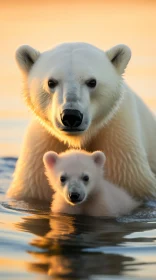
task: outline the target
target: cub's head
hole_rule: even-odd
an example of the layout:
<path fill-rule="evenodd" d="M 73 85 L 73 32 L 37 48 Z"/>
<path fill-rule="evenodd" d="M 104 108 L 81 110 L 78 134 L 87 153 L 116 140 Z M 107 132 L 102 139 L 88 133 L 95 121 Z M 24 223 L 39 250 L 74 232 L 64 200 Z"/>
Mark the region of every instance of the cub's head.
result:
<path fill-rule="evenodd" d="M 83 43 L 67 43 L 58 46 L 51 50 L 41 53 L 29 46 L 25 45 L 20 47 L 16 53 L 16 59 L 19 67 L 23 74 L 24 82 L 24 96 L 27 104 L 40 120 L 41 124 L 45 126 L 48 131 L 54 135 L 60 140 L 66 142 L 69 146 L 80 147 L 85 143 L 103 126 L 111 119 L 119 107 L 123 97 L 122 84 L 122 75 L 127 65 L 131 55 L 130 49 L 124 45 L 118 45 L 105 52 L 89 44 Z"/>
<path fill-rule="evenodd" d="M 45 153 L 43 159 L 46 171 L 46 174 L 50 183 L 50 184 L 55 191 L 60 193 L 68 203 L 73 205 L 82 203 L 92 194 L 93 196 L 98 189 L 98 183 L 103 177 L 103 167 L 105 160 L 105 156 L 102 152 L 98 151 L 92 153 L 88 153 L 83 151 L 68 151 L 59 155 L 54 152 L 49 152 Z"/>

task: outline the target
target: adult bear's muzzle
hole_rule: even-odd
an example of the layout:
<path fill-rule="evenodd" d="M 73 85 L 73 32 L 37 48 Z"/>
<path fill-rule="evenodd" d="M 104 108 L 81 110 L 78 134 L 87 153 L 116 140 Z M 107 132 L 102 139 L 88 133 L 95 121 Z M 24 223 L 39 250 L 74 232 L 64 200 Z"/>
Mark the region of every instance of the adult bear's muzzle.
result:
<path fill-rule="evenodd" d="M 65 109 L 61 114 L 61 116 L 60 114 L 61 120 L 62 122 L 65 127 L 70 128 L 70 129 L 79 127 L 81 124 L 83 119 L 83 115 L 80 111 L 71 109 Z"/>

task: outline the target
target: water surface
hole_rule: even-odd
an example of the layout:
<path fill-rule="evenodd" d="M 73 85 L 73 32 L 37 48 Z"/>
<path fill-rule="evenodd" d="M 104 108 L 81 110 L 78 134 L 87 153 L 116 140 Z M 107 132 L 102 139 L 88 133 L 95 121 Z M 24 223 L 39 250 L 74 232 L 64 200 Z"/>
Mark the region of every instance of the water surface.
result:
<path fill-rule="evenodd" d="M 44 205 L 32 204 L 27 204 L 23 202 L 7 201 L 5 197 L 5 193 L 10 183 L 12 174 L 16 163 L 16 158 L 10 157 L 0 159 L 0 279 L 7 279 L 107 279 L 141 279 L 155 279 L 156 273 L 156 202 L 151 202 L 131 215 L 116 220 L 103 218 L 81 217 L 62 215 L 50 215 L 48 208 Z"/>

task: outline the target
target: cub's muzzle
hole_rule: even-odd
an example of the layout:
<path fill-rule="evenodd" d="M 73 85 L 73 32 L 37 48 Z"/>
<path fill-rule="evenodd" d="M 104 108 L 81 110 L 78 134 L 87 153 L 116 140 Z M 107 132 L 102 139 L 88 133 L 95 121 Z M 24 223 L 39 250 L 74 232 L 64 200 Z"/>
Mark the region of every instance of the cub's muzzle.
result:
<path fill-rule="evenodd" d="M 68 194 L 69 200 L 73 203 L 77 203 L 81 201 L 80 196 L 80 194 L 76 192 L 72 192 Z"/>

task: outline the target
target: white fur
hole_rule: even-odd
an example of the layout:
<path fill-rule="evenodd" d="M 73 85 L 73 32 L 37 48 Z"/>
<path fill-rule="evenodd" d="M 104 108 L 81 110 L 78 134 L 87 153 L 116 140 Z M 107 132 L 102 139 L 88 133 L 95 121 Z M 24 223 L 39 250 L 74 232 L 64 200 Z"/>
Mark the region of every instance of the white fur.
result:
<path fill-rule="evenodd" d="M 83 215 L 96 216 L 107 216 L 116 217 L 122 215 L 127 214 L 133 210 L 141 204 L 133 199 L 125 190 L 121 189 L 107 181 L 103 177 L 103 167 L 105 159 L 103 153 L 101 152 L 88 153 L 84 151 L 68 151 L 59 155 L 53 152 L 49 152 L 45 154 L 43 158 L 46 170 L 46 174 L 51 186 L 55 191 L 52 202 L 51 209 L 53 213 L 79 214 Z M 71 202 L 68 196 L 72 191 L 77 192 L 82 199 L 78 204 Z M 63 183 L 61 183 L 60 178 L 62 174 L 66 174 L 66 181 Z M 83 182 L 83 175 L 86 174 L 90 177 L 88 182 Z"/>
<path fill-rule="evenodd" d="M 132 195 L 143 199 L 152 197 L 156 197 L 156 121 L 155 117 L 139 97 L 127 86 L 123 80 L 122 75 L 127 65 L 131 55 L 129 48 L 124 45 L 118 45 L 105 52 L 91 45 L 83 43 L 69 43 L 60 45 L 53 49 L 41 54 L 37 51 L 28 46 L 23 46 L 18 49 L 16 55 L 17 62 L 23 74 L 24 86 L 23 94 L 27 105 L 34 113 L 37 119 L 32 121 L 26 134 L 20 157 L 17 164 L 12 184 L 8 192 L 8 196 L 18 199 L 24 199 L 33 198 L 51 200 L 51 191 L 46 182 L 43 166 L 42 159 L 44 153 L 50 149 L 59 153 L 69 148 L 73 147 L 83 149 L 90 151 L 100 150 L 105 152 L 107 159 L 105 170 L 105 176 L 110 181 L 128 190 Z M 81 125 L 83 132 L 76 133 L 66 133 L 61 130 L 62 126 L 60 118 L 60 114 L 63 109 L 72 109 L 80 110 L 83 114 L 83 121 Z M 55 90 L 51 90 L 48 86 L 48 78 L 56 78 L 59 82 Z M 93 89 L 87 87 L 85 81 L 94 77 L 97 81 L 97 86 Z"/>

